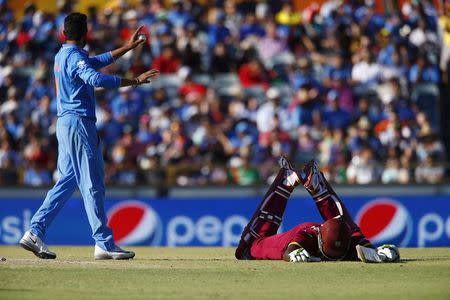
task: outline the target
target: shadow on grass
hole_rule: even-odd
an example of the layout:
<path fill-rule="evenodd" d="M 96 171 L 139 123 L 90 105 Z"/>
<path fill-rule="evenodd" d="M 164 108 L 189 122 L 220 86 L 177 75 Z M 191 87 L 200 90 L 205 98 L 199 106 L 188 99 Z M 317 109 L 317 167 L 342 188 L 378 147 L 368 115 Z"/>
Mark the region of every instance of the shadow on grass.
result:
<path fill-rule="evenodd" d="M 450 260 L 450 256 L 440 256 L 442 257 L 424 258 L 410 258 L 402 259 L 398 262 L 396 263 L 402 263 L 417 262 L 421 262 L 429 261 L 427 262 L 435 261 L 439 261 Z"/>
<path fill-rule="evenodd" d="M 16 288 L 18 289 L 10 288 L 0 288 L 0 293 L 3 292 L 32 292 L 35 290 L 30 289 Z"/>
<path fill-rule="evenodd" d="M 230 258 L 139 258 L 135 260 L 144 261 L 234 261 L 232 260 L 238 261 L 238 260 Z"/>

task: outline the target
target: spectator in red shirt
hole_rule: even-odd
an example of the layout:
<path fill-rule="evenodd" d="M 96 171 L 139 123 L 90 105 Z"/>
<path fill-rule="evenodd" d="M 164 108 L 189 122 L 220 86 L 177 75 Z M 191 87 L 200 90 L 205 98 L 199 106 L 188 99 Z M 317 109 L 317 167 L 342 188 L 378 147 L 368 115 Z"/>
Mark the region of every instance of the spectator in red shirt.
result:
<path fill-rule="evenodd" d="M 251 59 L 247 64 L 243 64 L 239 69 L 239 75 L 240 81 L 243 87 L 247 88 L 256 86 L 260 86 L 265 90 L 267 90 L 269 85 L 265 71 L 256 59 Z"/>
<path fill-rule="evenodd" d="M 179 95 L 184 98 L 185 98 L 187 102 L 196 102 L 200 100 L 206 95 L 206 93 L 207 89 L 206 89 L 205 85 L 195 82 L 192 79 L 192 75 L 188 74 L 185 78 L 182 85 L 180 87 L 178 91 Z"/>
<path fill-rule="evenodd" d="M 24 25 L 21 25 L 21 27 L 18 33 L 16 38 L 16 42 L 19 47 L 24 45 L 28 44 L 28 43 L 31 39 L 31 38 L 28 32 L 25 30 Z"/>
<path fill-rule="evenodd" d="M 157 68 L 159 69 L 161 74 L 172 74 L 177 72 L 181 64 L 181 60 L 175 56 L 174 49 L 170 47 L 166 46 L 168 47 L 164 47 L 162 52 L 160 56 L 155 59 L 152 65 L 152 68 Z"/>

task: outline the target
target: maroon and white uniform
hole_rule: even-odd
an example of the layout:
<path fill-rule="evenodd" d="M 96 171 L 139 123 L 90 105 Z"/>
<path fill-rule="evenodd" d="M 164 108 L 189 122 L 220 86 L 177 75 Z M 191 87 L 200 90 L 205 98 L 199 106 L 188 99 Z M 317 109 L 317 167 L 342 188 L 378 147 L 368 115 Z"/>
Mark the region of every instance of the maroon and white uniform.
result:
<path fill-rule="evenodd" d="M 311 255 L 320 257 L 320 253 L 318 248 L 317 227 L 321 225 L 319 223 L 308 222 L 300 224 L 288 231 L 283 233 L 257 239 L 252 244 L 250 254 L 254 259 L 258 259 L 281 260 L 285 251 L 289 244 L 295 242 L 299 244 L 308 251 Z"/>
<path fill-rule="evenodd" d="M 252 218 L 250 222 L 243 231 L 240 243 L 236 251 L 236 258 L 241 259 L 260 259 L 281 260 L 289 244 L 296 243 L 305 249 L 312 255 L 327 260 L 319 249 L 318 238 L 318 229 L 321 224 L 310 222 L 300 224 L 288 231 L 280 234 L 276 234 L 281 223 L 288 199 L 295 187 L 301 182 L 313 198 L 324 221 L 335 218 L 341 218 L 348 228 L 351 235 L 351 241 L 349 250 L 343 259 L 348 260 L 357 260 L 357 255 L 355 249 L 356 245 L 370 245 L 369 241 L 365 238 L 360 229 L 354 222 L 344 205 L 318 169 L 317 163 L 312 161 L 306 166 L 304 171 L 298 176 L 286 160 L 282 158 L 280 162 L 282 166 L 278 174 Z"/>

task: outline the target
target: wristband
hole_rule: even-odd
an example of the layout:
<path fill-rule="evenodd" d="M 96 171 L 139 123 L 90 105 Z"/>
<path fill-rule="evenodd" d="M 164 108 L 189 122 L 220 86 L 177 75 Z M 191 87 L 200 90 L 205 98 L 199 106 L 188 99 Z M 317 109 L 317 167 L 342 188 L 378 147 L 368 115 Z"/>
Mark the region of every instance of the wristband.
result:
<path fill-rule="evenodd" d="M 141 83 L 138 77 L 134 78 L 134 79 L 136 82 L 136 84 L 133 84 L 133 87 L 136 87 Z"/>

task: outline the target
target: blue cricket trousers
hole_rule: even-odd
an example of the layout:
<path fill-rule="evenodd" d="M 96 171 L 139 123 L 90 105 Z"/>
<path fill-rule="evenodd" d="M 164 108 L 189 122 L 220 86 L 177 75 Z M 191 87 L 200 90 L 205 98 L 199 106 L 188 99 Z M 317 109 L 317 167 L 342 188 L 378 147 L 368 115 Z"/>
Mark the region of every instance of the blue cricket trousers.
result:
<path fill-rule="evenodd" d="M 53 188 L 49 191 L 43 203 L 31 220 L 31 232 L 43 239 L 47 229 L 58 213 L 67 201 L 71 197 L 77 186 L 83 198 L 86 212 L 92 231 L 92 236 L 98 246 L 106 250 L 111 250 L 115 247 L 111 229 L 107 225 L 107 219 L 104 208 L 105 189 L 104 182 L 104 167 L 95 122 L 90 119 L 74 115 L 67 115 L 58 118 L 56 131 L 58 143 L 58 158 L 57 165 L 60 176 L 60 178 Z"/>

